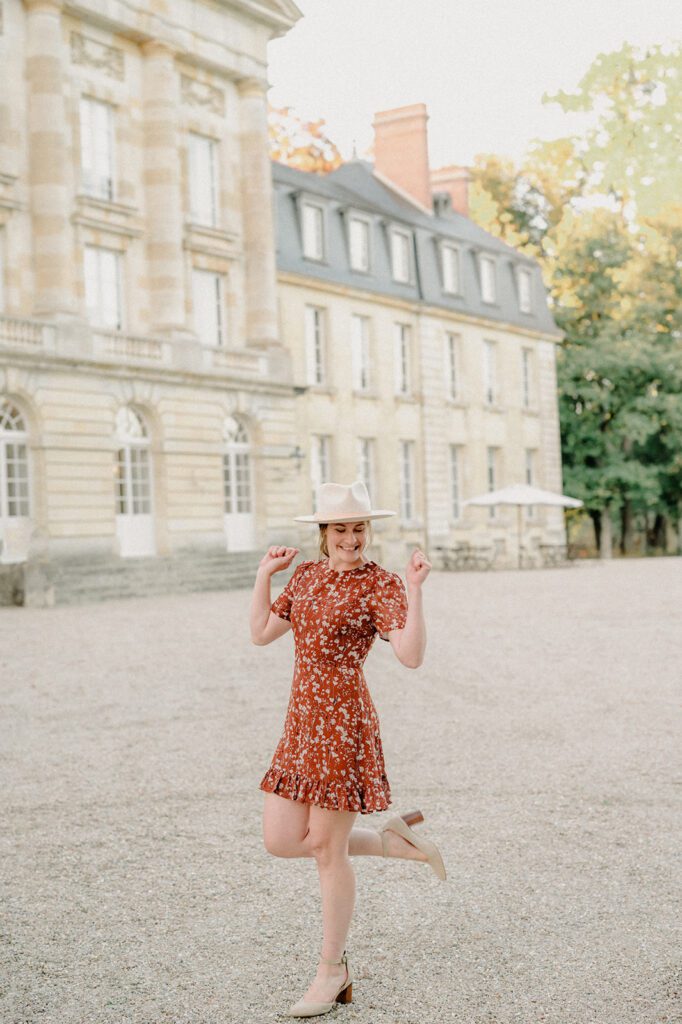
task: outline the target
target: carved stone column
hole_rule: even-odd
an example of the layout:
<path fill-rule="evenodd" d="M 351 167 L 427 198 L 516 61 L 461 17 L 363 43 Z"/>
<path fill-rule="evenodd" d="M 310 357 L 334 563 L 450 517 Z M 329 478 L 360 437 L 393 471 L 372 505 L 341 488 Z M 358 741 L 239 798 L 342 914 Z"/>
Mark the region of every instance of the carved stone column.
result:
<path fill-rule="evenodd" d="M 245 276 L 246 336 L 247 346 L 268 347 L 278 343 L 275 247 L 273 220 L 273 196 L 270 161 L 268 149 L 266 83 L 256 79 L 246 79 L 239 83 L 240 105 L 241 172 L 241 187 Z"/>
<path fill-rule="evenodd" d="M 147 247 L 151 328 L 152 333 L 183 336 L 187 334 L 185 303 L 185 284 L 183 254 L 183 206 L 178 115 L 180 102 L 179 77 L 176 70 L 174 49 L 162 42 L 151 41 L 143 44 L 144 160 L 144 184 L 147 219 Z"/>
<path fill-rule="evenodd" d="M 69 163 L 71 150 L 64 93 L 64 59 L 61 16 L 63 0 L 24 0 L 27 16 L 27 53 L 26 64 L 30 201 L 34 278 L 34 314 L 48 316 L 73 315 L 77 310 L 73 256 L 73 230 L 70 221 L 73 188 L 72 171 Z"/>

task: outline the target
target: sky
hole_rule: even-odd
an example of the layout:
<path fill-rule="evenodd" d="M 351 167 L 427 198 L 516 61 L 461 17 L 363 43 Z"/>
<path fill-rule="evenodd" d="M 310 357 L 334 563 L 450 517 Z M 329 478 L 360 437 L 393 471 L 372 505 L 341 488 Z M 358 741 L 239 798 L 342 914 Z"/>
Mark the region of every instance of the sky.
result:
<path fill-rule="evenodd" d="M 372 121 L 375 112 L 418 102 L 428 106 L 430 165 L 471 164 L 476 153 L 496 153 L 520 161 L 533 138 L 553 139 L 580 130 L 587 115 L 566 115 L 555 105 L 542 105 L 542 94 L 574 90 L 597 55 L 618 50 L 625 41 L 641 47 L 682 41 L 682 0 L 452 0 L 296 0 L 304 16 L 287 35 L 269 43 L 270 103 L 290 107 L 305 120 L 325 119 L 327 133 L 348 160 L 356 144 L 358 155 L 364 156 L 373 139 Z"/>

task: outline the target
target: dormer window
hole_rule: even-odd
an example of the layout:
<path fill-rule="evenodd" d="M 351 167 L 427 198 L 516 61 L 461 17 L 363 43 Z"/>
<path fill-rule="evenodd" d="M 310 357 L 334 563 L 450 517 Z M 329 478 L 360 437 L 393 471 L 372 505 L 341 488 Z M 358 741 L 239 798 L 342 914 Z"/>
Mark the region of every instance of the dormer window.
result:
<path fill-rule="evenodd" d="M 410 280 L 410 259 L 411 235 L 407 232 L 395 228 L 391 230 L 390 238 L 391 240 L 391 254 L 392 276 L 395 281 L 407 284 Z"/>
<path fill-rule="evenodd" d="M 351 270 L 367 273 L 370 268 L 370 224 L 366 219 L 352 215 L 349 220 L 349 241 Z"/>
<path fill-rule="evenodd" d="M 443 291 L 450 294 L 459 294 L 461 290 L 460 285 L 460 276 L 459 251 L 456 246 L 448 243 L 442 243 L 441 248 L 441 267 Z"/>
<path fill-rule="evenodd" d="M 529 313 L 532 311 L 531 290 L 531 271 L 527 268 L 519 268 L 517 272 L 517 280 L 519 307 L 520 311 L 524 313 Z"/>
<path fill-rule="evenodd" d="M 486 303 L 494 303 L 497 301 L 496 278 L 496 267 L 494 258 L 486 255 L 480 255 L 479 263 L 482 301 Z"/>
<path fill-rule="evenodd" d="M 324 258 L 324 236 L 323 213 L 322 207 L 305 201 L 302 205 L 302 219 L 303 253 L 306 258 L 322 261 Z"/>

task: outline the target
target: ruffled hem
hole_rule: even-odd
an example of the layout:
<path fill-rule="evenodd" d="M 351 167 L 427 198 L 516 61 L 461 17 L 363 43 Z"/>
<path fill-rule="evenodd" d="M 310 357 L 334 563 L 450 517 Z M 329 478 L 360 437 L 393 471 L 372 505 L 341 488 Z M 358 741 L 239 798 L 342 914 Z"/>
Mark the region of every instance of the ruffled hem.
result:
<path fill-rule="evenodd" d="M 391 802 L 391 792 L 387 778 L 383 775 L 380 781 L 362 786 L 352 783 L 331 782 L 324 780 L 312 779 L 271 766 L 265 774 L 259 785 L 260 790 L 276 793 L 281 796 L 303 803 L 317 805 L 327 809 L 353 811 L 365 814 L 386 810 Z"/>

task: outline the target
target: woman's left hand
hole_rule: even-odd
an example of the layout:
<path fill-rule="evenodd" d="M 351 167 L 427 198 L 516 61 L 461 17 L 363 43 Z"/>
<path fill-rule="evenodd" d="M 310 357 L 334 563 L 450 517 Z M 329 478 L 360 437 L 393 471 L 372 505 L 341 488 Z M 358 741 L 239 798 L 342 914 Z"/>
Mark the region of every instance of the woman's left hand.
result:
<path fill-rule="evenodd" d="M 407 566 L 406 571 L 406 579 L 409 585 L 420 585 L 424 582 L 432 567 L 425 555 L 420 549 L 415 549 Z"/>

